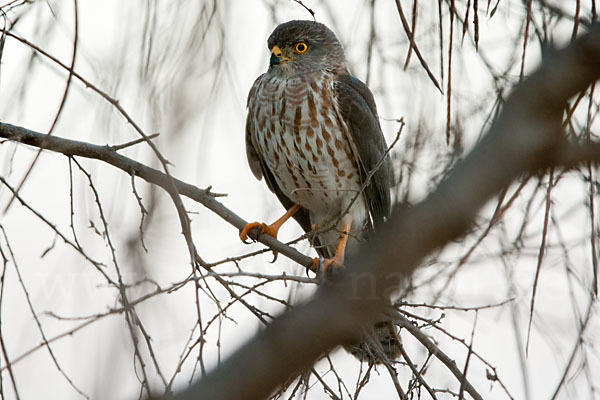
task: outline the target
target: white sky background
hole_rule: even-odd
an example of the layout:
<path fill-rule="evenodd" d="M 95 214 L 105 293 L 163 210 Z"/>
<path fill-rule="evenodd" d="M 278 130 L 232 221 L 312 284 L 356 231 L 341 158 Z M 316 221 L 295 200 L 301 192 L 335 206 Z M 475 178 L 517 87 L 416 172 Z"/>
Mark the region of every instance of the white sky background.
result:
<path fill-rule="evenodd" d="M 170 170 L 174 177 L 228 196 L 218 199 L 244 219 L 273 221 L 283 210 L 264 183 L 256 181 L 247 166 L 244 144 L 245 103 L 249 86 L 268 64 L 267 36 L 278 23 L 310 15 L 292 1 L 222 0 L 204 42 L 200 41 L 209 13 L 197 19 L 201 6 L 191 1 L 153 3 L 79 0 L 79 43 L 76 71 L 116 99 L 147 134 L 158 132 L 157 147 L 173 165 Z M 498 255 L 506 248 L 505 238 L 516 235 L 528 196 L 522 196 L 504 224 L 490 234 L 438 301 L 442 305 L 468 306 L 494 304 L 516 296 L 513 305 L 479 312 L 473 348 L 494 366 L 515 399 L 525 398 L 511 306 L 518 314 L 517 338 L 525 342 L 529 305 L 544 212 L 544 197 L 534 199 L 524 247 L 531 250 L 516 257 Z M 585 205 L 588 187 L 575 179 L 565 178 L 554 190 L 553 218 L 563 221 L 550 229 L 549 242 L 557 243 L 561 236 L 572 249 L 570 263 L 575 279 L 567 280 L 560 246 L 549 247 L 540 280 L 527 364 L 531 399 L 550 398 L 578 336 L 574 309 L 585 314 L 592 271 L 589 249 L 589 219 Z M 30 212 L 15 202 L 7 213 L 0 215 L 24 282 L 48 339 L 84 322 L 59 320 L 43 314 L 46 310 L 64 318 L 96 315 L 118 306 L 116 289 L 109 288 L 92 266 L 57 237 L 55 247 L 42 257 L 55 240 L 55 234 Z M 404 118 L 407 124 L 394 154 L 400 159 L 420 125 L 426 132 L 428 151 L 417 160 L 409 198 L 414 202 L 430 191 L 449 160 L 437 158 L 444 145 L 446 99 L 432 86 L 414 54 L 407 72 L 401 70 L 408 47 L 393 1 L 377 1 L 378 41 L 368 84 L 374 92 L 381 118 Z M 144 256 L 136 239 L 141 215 L 127 175 L 98 161 L 79 160 L 94 178 L 127 284 L 148 277 L 164 288 L 189 276 L 191 268 L 174 207 L 161 190 L 145 238 L 149 253 Z M 137 398 L 139 390 L 130 335 L 122 315 L 109 316 L 51 345 L 59 364 L 75 385 L 92 398 Z M 2 58 L 0 81 L 0 120 L 42 132 L 49 130 L 64 90 L 66 73 L 40 56 L 27 67 L 28 48 L 8 37 Z M 174 292 L 157 296 L 137 307 L 167 381 L 171 378 L 197 318 L 192 284 Z M 108 103 L 76 81 L 53 135 L 101 144 L 120 144 L 139 136 Z M 468 36 L 454 53 L 454 106 L 467 149 L 473 145 L 494 102 L 491 81 Z M 70 238 L 69 164 L 65 156 L 44 152 L 20 195 Z M 14 31 L 68 64 L 72 50 L 73 18 L 72 1 L 36 1 Z M 321 22 L 327 23 L 344 43 L 353 74 L 365 81 L 369 20 L 367 1 L 307 2 Z M 8 263 L 2 305 L 2 333 L 11 361 L 42 341 L 13 265 Z M 237 230 L 200 205 L 185 200 L 192 221 L 194 241 L 202 258 L 211 262 L 262 248 L 240 243 Z M 500 70 L 506 66 L 525 11 L 522 2 L 503 0 L 494 18 L 485 17 L 485 1 L 480 1 L 480 51 Z M 21 398 L 81 398 L 58 371 L 44 347 L 12 366 Z M 91 256 L 107 263 L 107 270 L 114 275 L 106 242 L 89 227 L 90 220 L 102 231 L 97 207 L 84 175 L 73 164 L 75 224 L 79 239 Z M 261 327 L 255 317 L 238 304 L 208 332 L 204 360 L 210 370 L 218 361 L 216 341 L 219 336 L 221 357 L 226 357 Z M 442 261 L 451 267 L 476 239 L 476 234 L 444 251 L 435 266 L 425 268 L 414 280 L 421 285 L 409 300 L 416 303 L 432 302 L 448 273 Z M 36 151 L 10 143 L 0 144 L 0 175 L 16 187 Z M 435 17 L 420 19 L 417 38 L 434 74 L 440 79 Z M 271 265 L 269 254 L 241 262 L 244 271 L 305 276 L 302 269 L 283 257 Z M 360 399 L 393 398 L 394 390 L 387 372 L 382 367 L 363 390 Z M 475 313 L 446 311 L 443 328 L 469 341 Z M 507 399 L 498 384 L 491 385 L 485 378 L 486 367 L 474 360 L 468 376 L 485 398 Z M 147 7 L 156 7 L 150 67 L 141 73 L 146 54 L 141 46 Z M 360 364 L 339 349 L 332 357 L 352 392 Z M 585 361 L 592 371 L 600 369 L 597 347 L 599 323 L 596 317 L 583 335 L 590 348 Z M 273 284 L 262 287 L 271 296 L 298 301 L 315 288 Z M 600 390 L 600 376 L 579 375 L 558 398 L 588 396 L 589 379 Z M 458 390 L 458 384 L 436 360 L 425 374 L 430 383 Z M 439 344 L 462 368 L 467 350 L 432 330 Z M 121 152 L 158 169 L 157 161 L 145 144 Z M 176 386 L 185 385 L 192 375 L 194 351 L 176 378 Z M 249 302 L 276 315 L 282 305 L 249 295 Z M 539 61 L 539 44 L 531 41 L 525 71 L 531 71 Z M 423 349 L 404 333 L 405 345 L 416 361 L 423 361 Z M 201 292 L 202 318 L 211 319 L 217 308 Z M 155 388 L 165 389 L 146 353 L 146 367 Z M 557 43 L 566 44 L 571 30 L 566 24 L 553 31 Z M 281 231 L 281 240 L 296 238 L 301 232 L 292 222 Z M 147 207 L 151 203 L 149 186 L 137 179 L 136 187 Z M 130 290 L 130 299 L 151 291 L 156 287 L 150 282 Z M 399 124 L 382 120 L 388 143 L 392 141 Z M 229 296 L 221 286 L 210 284 L 216 296 L 227 305 Z M 6 369 L 1 376 L 6 397 L 14 397 Z M 308 399 L 329 398 L 318 385 L 309 392 Z M 0 208 L 5 208 L 11 196 L 3 185 L 0 190 Z M 410 310 L 434 319 L 440 312 Z M 400 382 L 405 385 L 410 375 L 400 367 Z M 518 285 L 511 289 L 506 276 L 512 273 Z M 236 271 L 234 264 L 225 264 L 218 271 Z M 510 72 L 517 83 L 519 61 Z M 312 254 L 305 241 L 297 248 Z M 582 5 L 582 16 L 590 12 L 588 3 Z M 494 202 L 481 215 L 490 217 Z M 320 363 L 317 369 L 324 374 L 328 364 Z M 405 12 L 410 15 L 410 3 L 404 0 Z"/>

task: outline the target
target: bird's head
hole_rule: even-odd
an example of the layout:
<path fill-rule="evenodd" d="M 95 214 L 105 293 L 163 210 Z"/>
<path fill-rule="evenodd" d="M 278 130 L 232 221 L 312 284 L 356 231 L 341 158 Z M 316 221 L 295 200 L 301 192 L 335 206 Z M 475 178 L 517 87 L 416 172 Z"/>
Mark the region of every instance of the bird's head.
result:
<path fill-rule="evenodd" d="M 307 20 L 294 20 L 278 25 L 268 39 L 268 47 L 271 52 L 270 65 L 268 73 L 284 77 L 291 77 L 296 75 L 319 70 L 323 71 L 340 72 L 346 71 L 346 62 L 343 47 L 333 32 L 323 24 Z"/>

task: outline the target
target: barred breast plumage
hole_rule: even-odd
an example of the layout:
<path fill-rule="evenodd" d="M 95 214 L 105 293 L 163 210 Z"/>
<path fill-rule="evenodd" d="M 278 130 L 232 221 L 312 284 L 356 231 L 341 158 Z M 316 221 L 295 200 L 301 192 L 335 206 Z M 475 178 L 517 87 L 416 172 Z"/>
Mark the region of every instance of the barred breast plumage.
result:
<path fill-rule="evenodd" d="M 249 115 L 254 124 L 252 140 L 263 155 L 265 162 L 284 194 L 294 202 L 309 211 L 311 223 L 324 227 L 340 219 L 341 215 L 361 188 L 358 160 L 353 156 L 348 137 L 348 129 L 341 117 L 334 95 L 332 73 L 316 71 L 291 78 L 282 78 L 264 75 L 259 77 L 252 88 L 256 101 L 249 105 Z M 352 221 L 351 236 L 360 237 L 368 220 L 368 208 L 360 195 L 348 214 Z M 320 236 L 320 243 L 328 249 L 325 253 L 333 255 L 339 234 L 333 230 Z"/>

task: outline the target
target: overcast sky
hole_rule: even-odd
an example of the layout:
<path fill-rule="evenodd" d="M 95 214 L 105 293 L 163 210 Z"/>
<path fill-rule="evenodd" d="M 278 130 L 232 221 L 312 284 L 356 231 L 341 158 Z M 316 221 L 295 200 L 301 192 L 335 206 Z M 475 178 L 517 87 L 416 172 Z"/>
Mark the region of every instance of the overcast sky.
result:
<path fill-rule="evenodd" d="M 284 210 L 265 184 L 256 180 L 247 165 L 244 144 L 246 95 L 253 81 L 268 66 L 267 36 L 279 22 L 311 16 L 300 6 L 288 0 L 234 0 L 217 2 L 217 11 L 193 1 L 155 2 L 78 1 L 79 35 L 75 71 L 115 99 L 147 134 L 161 133 L 154 142 L 171 164 L 170 171 L 178 179 L 228 195 L 217 199 L 246 220 L 274 221 Z M 366 63 L 370 32 L 368 0 L 306 1 L 320 21 L 330 25 L 345 46 L 352 72 L 371 87 L 377 102 L 385 136 L 390 144 L 400 125 L 393 119 L 404 118 L 406 125 L 394 153 L 396 167 L 403 166 L 418 130 L 426 131 L 426 149 L 413 166 L 414 180 L 399 185 L 399 192 L 415 202 L 429 192 L 447 165 L 438 155 L 452 153 L 445 143 L 446 97 L 434 87 L 414 55 L 406 71 L 402 68 L 409 47 L 393 1 L 378 1 L 375 14 L 377 40 L 369 71 Z M 11 361 L 43 342 L 28 303 L 32 304 L 48 340 L 88 320 L 71 318 L 94 316 L 120 306 L 117 293 L 94 267 L 29 210 L 15 201 L 7 212 L 0 212 L 0 221 L 16 259 L 20 277 L 12 261 L 6 266 L 1 307 L 2 335 Z M 514 215 L 486 240 L 437 301 L 444 305 L 481 306 L 516 298 L 512 305 L 479 311 L 474 348 L 493 365 L 514 398 L 525 398 L 521 366 L 527 330 L 528 310 L 543 214 L 544 197 L 534 198 L 529 217 L 539 222 L 524 235 L 525 247 L 535 249 L 514 260 L 503 254 L 504 238 L 519 230 L 527 198 L 521 200 Z M 575 179 L 556 188 L 554 218 L 568 221 L 552 232 L 551 239 L 573 245 L 570 279 L 565 272 L 561 248 L 549 249 L 537 299 L 536 313 L 526 362 L 531 399 L 550 398 L 577 339 L 578 326 L 574 314 L 586 312 L 590 279 L 589 218 L 585 204 L 587 186 Z M 46 348 L 37 349 L 12 366 L 21 398 L 82 398 L 73 385 L 92 398 L 131 399 L 140 394 L 131 337 L 122 314 L 106 316 L 51 345 L 61 373 Z M 138 236 L 141 213 L 128 175 L 98 161 L 81 160 L 99 194 L 126 283 L 152 280 L 129 290 L 131 299 L 186 279 L 192 268 L 174 207 L 162 190 L 152 195 L 148 184 L 136 179 L 136 188 L 145 205 L 155 204 L 144 237 L 148 253 L 143 252 Z M 508 69 L 513 84 L 518 81 L 521 54 L 513 51 L 525 11 L 522 2 L 505 0 L 494 17 L 485 16 L 486 1 L 480 5 L 480 53 L 475 53 L 472 26 L 453 56 L 455 126 L 465 135 L 458 151 L 467 151 L 484 130 L 487 117 L 494 111 L 494 85 L 483 59 L 498 72 Z M 76 234 L 91 258 L 103 261 L 107 273 L 114 277 L 114 268 L 93 192 L 85 175 L 72 163 L 73 197 L 67 157 L 44 151 L 19 194 L 71 241 L 71 198 Z M 31 51 L 16 40 L 7 37 L 0 72 L 0 121 L 47 133 L 58 110 L 65 87 L 67 72 L 44 57 L 30 58 Z M 198 339 L 196 301 L 192 283 L 144 302 L 136 308 L 151 338 L 162 372 L 170 381 L 191 337 Z M 75 79 L 53 135 L 99 144 L 116 145 L 140 137 L 113 106 Z M 9 18 L 23 14 L 13 33 L 26 38 L 66 64 L 71 62 L 74 32 L 73 1 L 36 1 L 9 12 Z M 202 259 L 213 262 L 263 248 L 241 244 L 236 229 L 199 204 L 186 199 L 195 243 Z M 207 331 L 204 362 L 208 370 L 250 338 L 262 324 L 238 303 Z M 420 286 L 409 300 L 415 303 L 432 302 L 444 282 L 445 266 L 450 266 L 474 243 L 476 235 L 453 245 L 414 278 Z M 446 86 L 447 70 L 441 72 L 436 5 L 421 6 L 418 35 L 433 74 Z M 0 144 L 0 173 L 14 188 L 21 181 L 37 150 L 5 142 Z M 242 272 L 307 276 L 303 269 L 282 256 L 272 265 L 270 252 L 239 263 Z M 276 282 L 260 288 L 270 296 L 296 303 L 314 291 L 315 285 Z M 442 327 L 469 342 L 476 313 L 447 311 Z M 386 370 L 380 367 L 362 393 L 360 399 L 393 398 L 395 391 Z M 479 361 L 472 366 L 470 378 L 487 400 L 508 398 L 499 385 L 486 381 L 486 366 Z M 229 301 L 229 293 L 214 282 L 199 295 L 204 324 L 219 311 L 209 296 L 216 296 L 224 307 Z M 361 369 L 358 362 L 339 348 L 331 356 L 352 392 Z M 464 346 L 433 330 L 426 330 L 461 367 L 467 354 Z M 200 375 L 195 349 L 174 380 L 177 388 Z M 140 144 L 121 152 L 152 167 L 161 168 L 148 146 Z M 459 387 L 441 364 L 433 362 L 426 375 L 439 386 Z M 285 309 L 281 304 L 252 294 L 246 298 L 257 307 L 277 315 Z M 540 45 L 531 41 L 524 72 L 531 71 L 540 61 Z M 165 389 L 145 349 L 146 367 L 154 389 Z M 566 44 L 570 36 L 569 24 L 558 25 L 553 31 L 556 45 Z M 407 350 L 421 363 L 426 356 L 422 347 L 405 334 Z M 303 232 L 295 223 L 288 223 L 279 234 L 282 241 L 294 239 Z M 6 368 L 1 371 L 5 398 L 15 397 Z M 332 385 L 336 382 L 326 360 L 316 367 Z M 587 340 L 597 344 L 598 318 L 589 326 Z M 12 196 L 4 185 L 0 189 L 0 207 L 3 211 Z M 577 362 L 600 368 L 597 352 Z M 319 386 L 311 389 L 308 399 L 330 398 Z M 218 272 L 237 272 L 239 267 L 231 263 L 219 266 Z M 440 311 L 412 310 L 430 318 L 440 317 Z M 296 247 L 307 254 L 314 254 L 305 240 Z M 399 367 L 401 381 L 406 385 L 411 373 Z M 586 384 L 586 378 L 579 375 L 573 387 Z M 577 392 L 565 391 L 562 398 L 577 398 Z M 6 238 L 0 233 L 1 249 L 8 250 Z M 459 43 L 462 26 L 457 23 L 455 41 Z M 489 218 L 495 203 L 481 213 Z M 587 2 L 580 13 L 590 15 Z M 598 376 L 590 378 L 598 386 Z"/>

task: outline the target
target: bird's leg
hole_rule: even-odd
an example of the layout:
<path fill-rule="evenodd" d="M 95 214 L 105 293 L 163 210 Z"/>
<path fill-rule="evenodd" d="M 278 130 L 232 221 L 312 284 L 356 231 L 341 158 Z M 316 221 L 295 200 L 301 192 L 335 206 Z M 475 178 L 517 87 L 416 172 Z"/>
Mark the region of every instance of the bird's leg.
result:
<path fill-rule="evenodd" d="M 337 268 L 342 267 L 344 262 L 345 250 L 347 243 L 348 237 L 352 223 L 350 222 L 345 222 L 342 227 L 342 236 L 339 241 L 336 250 L 335 257 L 328 259 L 324 259 L 323 264 L 323 272 L 326 273 L 329 268 Z M 312 269 L 316 272 L 319 268 L 320 259 L 318 257 L 313 259 Z"/>
<path fill-rule="evenodd" d="M 289 209 L 283 216 L 273 223 L 269 225 L 265 223 L 253 222 L 246 225 L 240 233 L 240 239 L 247 244 L 248 234 L 252 229 L 258 229 L 257 239 L 262 234 L 266 234 L 273 237 L 273 238 L 277 238 L 278 231 L 282 225 L 300 209 L 299 205 L 295 205 Z"/>

